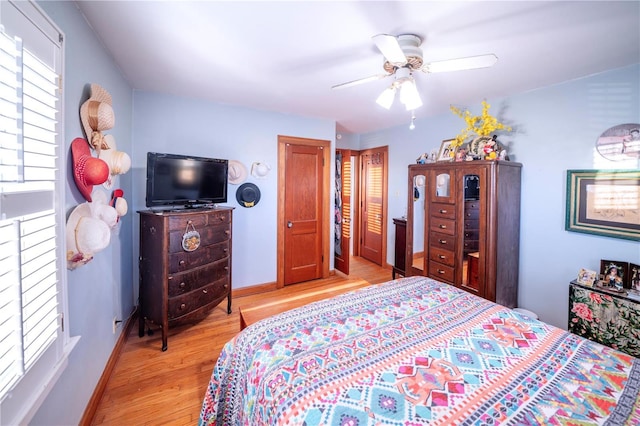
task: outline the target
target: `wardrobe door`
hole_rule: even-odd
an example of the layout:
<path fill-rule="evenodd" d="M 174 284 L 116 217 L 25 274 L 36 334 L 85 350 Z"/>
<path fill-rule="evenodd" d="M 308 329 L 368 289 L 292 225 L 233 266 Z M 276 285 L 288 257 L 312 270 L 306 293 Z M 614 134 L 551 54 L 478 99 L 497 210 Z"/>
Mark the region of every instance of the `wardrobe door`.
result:
<path fill-rule="evenodd" d="M 460 277 L 459 282 L 461 287 L 470 292 L 482 297 L 486 297 L 486 260 L 487 249 L 486 245 L 487 237 L 486 215 L 487 211 L 487 189 L 489 185 L 486 166 L 470 166 L 457 170 L 457 180 L 460 184 L 457 195 L 461 213 L 459 224 L 459 238 L 460 244 L 458 254 L 460 261 Z"/>

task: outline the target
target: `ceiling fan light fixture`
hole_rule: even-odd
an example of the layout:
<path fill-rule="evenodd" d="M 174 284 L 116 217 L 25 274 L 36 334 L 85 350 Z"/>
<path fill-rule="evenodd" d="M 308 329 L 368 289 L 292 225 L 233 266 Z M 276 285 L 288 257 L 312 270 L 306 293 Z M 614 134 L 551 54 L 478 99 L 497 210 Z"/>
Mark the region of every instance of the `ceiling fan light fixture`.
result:
<path fill-rule="evenodd" d="M 420 96 L 413 78 L 409 78 L 401 83 L 400 94 L 400 99 L 401 103 L 405 105 L 406 110 L 415 110 L 423 105 Z"/>
<path fill-rule="evenodd" d="M 379 96 L 376 101 L 377 104 L 388 110 L 390 109 L 395 97 L 396 89 L 394 85 L 393 85 L 383 91 Z"/>

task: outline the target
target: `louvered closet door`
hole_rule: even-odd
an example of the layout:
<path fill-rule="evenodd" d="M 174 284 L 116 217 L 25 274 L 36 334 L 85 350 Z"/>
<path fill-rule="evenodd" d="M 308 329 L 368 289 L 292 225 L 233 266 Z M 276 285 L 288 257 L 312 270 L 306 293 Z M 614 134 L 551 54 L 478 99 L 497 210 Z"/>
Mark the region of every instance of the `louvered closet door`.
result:
<path fill-rule="evenodd" d="M 386 181 L 386 149 L 379 149 L 365 150 L 361 156 L 362 171 L 361 175 L 362 189 L 361 235 L 360 256 L 381 266 L 383 261 L 383 236 L 385 232 L 385 202 L 384 204 Z"/>

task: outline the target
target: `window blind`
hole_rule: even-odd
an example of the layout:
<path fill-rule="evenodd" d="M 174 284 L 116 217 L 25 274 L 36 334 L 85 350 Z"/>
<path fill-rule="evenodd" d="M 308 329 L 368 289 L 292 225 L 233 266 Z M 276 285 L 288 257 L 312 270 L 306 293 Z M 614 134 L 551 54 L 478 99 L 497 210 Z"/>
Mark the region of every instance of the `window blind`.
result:
<path fill-rule="evenodd" d="M 0 401 L 60 335 L 59 270 L 58 245 L 65 242 L 57 233 L 59 216 L 56 212 L 54 191 L 57 177 L 57 73 L 22 46 L 19 38 L 0 33 L 0 72 L 2 79 L 0 86 L 0 230 L 0 346 Z"/>
<path fill-rule="evenodd" d="M 2 32 L 0 36 L 0 182 L 22 181 L 22 162 L 19 156 L 21 152 L 21 137 L 18 126 L 20 121 L 18 112 L 20 108 L 19 95 L 21 91 L 19 79 L 19 71 L 21 46 L 20 39 L 10 37 Z"/>

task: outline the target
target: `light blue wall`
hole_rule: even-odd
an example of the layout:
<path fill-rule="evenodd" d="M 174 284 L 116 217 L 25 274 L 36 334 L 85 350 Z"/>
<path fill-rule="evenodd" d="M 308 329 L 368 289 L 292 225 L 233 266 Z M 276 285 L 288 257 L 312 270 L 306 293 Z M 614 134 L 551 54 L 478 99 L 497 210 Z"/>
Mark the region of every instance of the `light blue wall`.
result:
<path fill-rule="evenodd" d="M 42 1 L 40 5 L 66 34 L 65 109 L 64 127 L 67 150 L 72 139 L 83 135 L 78 115 L 80 105 L 88 96 L 88 83 L 96 82 L 106 88 L 113 96 L 116 124 L 112 132 L 120 150 L 130 153 L 133 163 L 131 171 L 119 179 L 130 206 L 118 235 L 113 236 L 111 245 L 87 265 L 68 273 L 70 317 L 65 320 L 73 335 L 81 335 L 82 339 L 71 355 L 69 366 L 34 418 L 33 424 L 60 425 L 77 424 L 118 338 L 111 332 L 111 320 L 114 314 L 122 318 L 129 314 L 137 299 L 138 218 L 135 211 L 144 208 L 146 152 L 151 151 L 211 156 L 240 160 L 249 168 L 254 161 L 265 161 L 273 168 L 265 180 L 249 179 L 259 185 L 262 195 L 260 203 L 251 209 L 239 207 L 235 201 L 235 187 L 231 186 L 229 205 L 235 206 L 234 218 L 233 275 L 235 288 L 276 281 L 277 135 L 286 135 L 334 141 L 335 123 L 328 120 L 299 117 L 144 92 L 133 92 L 75 7 L 74 3 Z M 639 93 L 640 65 L 626 68 L 490 102 L 494 103 L 492 112 L 505 108 L 504 116 L 519 129 L 511 137 L 513 159 L 524 163 L 521 225 L 520 305 L 538 313 L 543 320 L 565 328 L 567 316 L 567 284 L 581 267 L 597 269 L 601 258 L 640 262 L 640 247 L 637 242 L 565 232 L 564 227 L 566 169 L 594 168 L 594 142 L 603 130 L 616 124 L 640 121 Z M 438 148 L 442 140 L 452 138 L 461 127 L 460 118 L 448 115 L 416 121 L 416 130 L 410 131 L 408 125 L 364 135 L 344 135 L 338 146 L 355 149 L 389 145 L 389 196 L 387 262 L 393 263 L 393 218 L 405 214 L 408 193 L 406 186 L 407 166 L 421 154 Z M 83 200 L 71 182 L 66 189 L 68 211 Z M 601 100 L 601 91 L 607 88 L 626 91 L 632 98 L 620 106 L 620 93 Z"/>
<path fill-rule="evenodd" d="M 112 320 L 115 315 L 121 320 L 131 313 L 133 308 L 132 255 L 132 225 L 135 215 L 130 212 L 122 218 L 119 232 L 111 236 L 111 244 L 104 250 L 98 253 L 90 263 L 67 273 L 69 309 L 69 317 L 64 321 L 72 336 L 80 335 L 81 339 L 70 355 L 69 365 L 33 419 L 32 425 L 69 425 L 78 423 L 108 360 L 120 331 L 114 335 L 112 331 Z M 65 192 L 67 214 L 76 206 L 84 201 L 76 187 L 71 173 L 70 144 L 75 137 L 84 137 L 79 116 L 80 105 L 89 97 L 89 83 L 98 83 L 112 95 L 115 115 L 115 127 L 107 133 L 114 135 L 119 151 L 131 152 L 132 90 L 81 15 L 73 2 L 46 2 L 38 3 L 65 34 L 65 56 L 63 85 L 65 154 L 67 163 L 67 186 Z M 123 188 L 126 196 L 131 193 L 131 173 L 119 177 L 119 187 Z"/>
<path fill-rule="evenodd" d="M 261 199 L 255 207 L 247 208 L 239 206 L 234 195 L 239 186 L 229 184 L 228 206 L 236 207 L 233 214 L 233 233 L 232 268 L 234 289 L 276 281 L 277 269 L 277 169 L 277 145 L 278 135 L 284 135 L 333 141 L 335 134 L 335 121 L 316 119 L 262 111 L 152 93 L 135 91 L 134 96 L 133 170 L 134 188 L 132 202 L 135 210 L 145 209 L 146 154 L 150 151 L 165 153 L 173 153 L 238 160 L 244 164 L 249 172 L 248 182 L 254 182 L 261 190 Z M 265 179 L 255 179 L 250 173 L 252 162 L 266 162 L 272 169 Z M 134 240 L 135 251 L 138 252 L 138 241 Z M 137 222 L 134 226 L 134 234 L 138 233 Z M 132 275 L 137 277 L 137 264 Z M 327 217 L 332 217 L 330 210 Z"/>
<path fill-rule="evenodd" d="M 632 241 L 568 232 L 564 230 L 565 207 L 566 169 L 620 168 L 619 163 L 603 160 L 595 150 L 595 143 L 600 134 L 610 127 L 621 123 L 640 123 L 640 64 L 580 79 L 498 100 L 487 99 L 492 106 L 490 112 L 496 114 L 514 127 L 514 132 L 499 138 L 510 146 L 511 159 L 523 163 L 522 176 L 521 229 L 519 289 L 519 305 L 535 312 L 545 321 L 562 328 L 567 328 L 568 282 L 576 277 L 580 267 L 598 270 L 601 258 L 640 263 L 640 244 Z M 407 164 L 414 163 L 420 154 L 439 148 L 441 141 L 455 136 L 464 125 L 461 119 L 452 114 L 416 121 L 416 128 L 412 131 L 405 125 L 373 133 L 360 135 L 360 149 L 389 144 L 389 196 L 387 262 L 393 263 L 394 231 L 391 218 L 405 215 L 407 200 Z M 477 104 L 468 106 L 475 114 L 480 113 L 480 99 Z M 639 162 L 626 168 L 639 168 Z"/>

